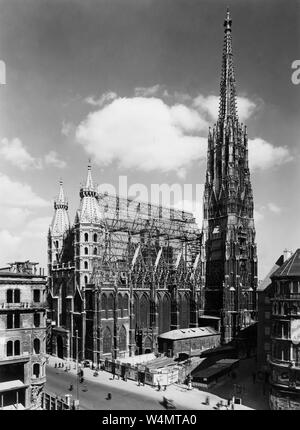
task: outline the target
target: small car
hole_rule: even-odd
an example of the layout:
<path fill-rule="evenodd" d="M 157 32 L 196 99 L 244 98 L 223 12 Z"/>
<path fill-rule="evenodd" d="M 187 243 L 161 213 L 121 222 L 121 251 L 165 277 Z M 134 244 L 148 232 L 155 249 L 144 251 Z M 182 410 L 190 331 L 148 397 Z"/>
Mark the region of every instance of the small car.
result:
<path fill-rule="evenodd" d="M 92 366 L 92 361 L 90 360 L 84 360 L 82 363 L 83 367 L 87 367 L 91 368 Z"/>

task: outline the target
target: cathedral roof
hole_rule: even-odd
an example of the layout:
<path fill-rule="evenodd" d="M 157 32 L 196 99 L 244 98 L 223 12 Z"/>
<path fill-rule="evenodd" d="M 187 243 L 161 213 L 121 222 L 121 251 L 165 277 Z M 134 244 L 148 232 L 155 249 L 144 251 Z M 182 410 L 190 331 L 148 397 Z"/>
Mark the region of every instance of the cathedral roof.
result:
<path fill-rule="evenodd" d="M 292 277 L 300 277 L 300 249 L 297 249 L 293 255 L 280 267 L 278 269 L 274 274 L 273 272 L 272 278 L 281 278 Z"/>
<path fill-rule="evenodd" d="M 54 214 L 50 228 L 50 231 L 53 236 L 61 236 L 70 228 L 70 224 L 68 212 L 68 203 L 64 193 L 62 180 L 59 184 L 59 193 L 57 198 L 54 202 L 54 210 L 55 210 Z"/>

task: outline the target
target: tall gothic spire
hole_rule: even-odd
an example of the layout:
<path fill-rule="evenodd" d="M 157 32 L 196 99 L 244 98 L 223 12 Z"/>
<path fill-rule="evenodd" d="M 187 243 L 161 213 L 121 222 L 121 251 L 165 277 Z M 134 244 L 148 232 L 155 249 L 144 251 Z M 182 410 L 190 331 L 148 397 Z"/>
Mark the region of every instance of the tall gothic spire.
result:
<path fill-rule="evenodd" d="M 225 18 L 224 25 L 225 31 L 224 38 L 224 42 L 222 58 L 222 67 L 220 87 L 219 119 L 222 122 L 226 121 L 229 116 L 233 119 L 237 119 L 236 98 L 236 92 L 234 70 L 233 62 L 232 43 L 232 36 L 231 31 L 232 22 L 230 14 L 229 9 L 227 9 L 226 20 Z"/>
<path fill-rule="evenodd" d="M 99 204 L 98 199 L 98 195 L 97 188 L 93 182 L 91 168 L 91 164 L 89 160 L 87 177 L 85 185 L 80 188 L 80 197 L 81 199 L 80 208 L 77 214 L 76 219 L 81 222 L 95 223 L 99 223 L 102 219 L 102 215 Z"/>
<path fill-rule="evenodd" d="M 54 208 L 57 209 L 63 209 L 67 210 L 68 208 L 68 203 L 66 198 L 65 197 L 63 186 L 63 182 L 61 179 L 59 182 L 59 193 L 57 198 L 54 202 Z"/>
<path fill-rule="evenodd" d="M 54 207 L 55 211 L 51 225 L 50 230 L 53 236 L 62 236 L 69 229 L 70 225 L 68 213 L 68 202 L 66 198 L 64 193 L 63 184 L 62 180 L 60 180 L 59 185 L 59 193 L 57 197 L 54 202 Z"/>

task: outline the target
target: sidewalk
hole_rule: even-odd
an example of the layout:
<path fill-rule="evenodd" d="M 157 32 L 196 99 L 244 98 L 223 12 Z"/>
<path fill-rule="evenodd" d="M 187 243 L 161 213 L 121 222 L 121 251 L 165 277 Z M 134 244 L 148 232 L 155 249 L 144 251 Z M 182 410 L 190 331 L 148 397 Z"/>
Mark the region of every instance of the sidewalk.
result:
<path fill-rule="evenodd" d="M 89 368 L 84 368 L 84 377 L 86 381 L 98 382 L 107 386 L 108 388 L 113 386 L 125 392 L 141 393 L 141 396 L 150 397 L 161 402 L 164 396 L 173 400 L 178 409 L 182 408 L 190 410 L 216 410 L 216 404 L 223 400 L 223 403 L 228 403 L 224 399 L 215 394 L 213 394 L 193 388 L 192 390 L 188 390 L 186 386 L 175 384 L 168 386 L 167 391 L 157 391 L 157 389 L 148 385 L 142 386 L 138 386 L 137 382 L 127 379 L 127 383 L 121 379 L 112 379 L 112 374 L 103 370 L 99 372 L 97 377 L 93 376 L 94 371 Z M 68 362 L 55 357 L 49 356 L 48 366 L 54 367 L 55 363 L 63 362 L 71 365 L 71 373 L 76 375 L 76 366 L 74 362 Z M 235 405 L 235 410 L 251 410 L 251 408 L 241 405 Z M 210 399 L 210 405 L 204 404 L 208 395 Z"/>
<path fill-rule="evenodd" d="M 253 373 L 256 372 L 256 364 L 254 358 L 249 359 L 245 359 L 240 361 L 238 369 L 235 370 L 236 378 L 233 380 L 229 375 L 225 380 L 221 381 L 207 391 L 209 392 L 229 399 L 234 394 L 235 390 L 237 397 L 241 397 L 244 405 L 245 405 L 256 410 L 270 410 L 268 400 L 269 396 L 267 387 L 264 387 L 264 383 L 256 377 L 254 382 L 253 377 Z M 240 395 L 236 392 L 239 388 L 241 392 Z"/>

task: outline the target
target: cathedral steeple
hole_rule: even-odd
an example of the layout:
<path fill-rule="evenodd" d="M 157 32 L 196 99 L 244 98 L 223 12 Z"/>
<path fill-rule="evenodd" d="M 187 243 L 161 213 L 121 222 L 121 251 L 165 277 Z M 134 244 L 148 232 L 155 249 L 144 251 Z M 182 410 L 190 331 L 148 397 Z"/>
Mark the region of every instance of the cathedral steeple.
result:
<path fill-rule="evenodd" d="M 248 162 L 248 139 L 246 127 L 239 123 L 236 105 L 236 91 L 232 49 L 232 21 L 228 9 L 224 23 L 225 28 L 220 89 L 220 98 L 218 119 L 212 130 L 209 130 L 208 137 L 207 169 L 204 196 L 203 238 L 206 255 L 206 272 L 205 311 L 210 315 L 220 316 L 221 320 L 222 341 L 226 343 L 238 336 L 239 331 L 249 325 L 254 317 L 255 301 L 255 291 L 257 283 L 257 264 L 254 221 L 253 216 L 253 197 Z"/>
<path fill-rule="evenodd" d="M 76 215 L 77 222 L 99 223 L 103 219 L 102 215 L 98 200 L 99 196 L 98 195 L 97 188 L 94 184 L 92 177 L 91 168 L 91 164 L 89 161 L 88 168 L 87 177 L 85 185 L 80 187 L 80 196 L 81 200 L 80 204 L 80 208 Z"/>
<path fill-rule="evenodd" d="M 228 8 L 227 11 L 226 18 L 224 22 L 224 40 L 222 60 L 222 66 L 220 88 L 219 120 L 219 121 L 224 122 L 229 116 L 233 119 L 237 119 L 236 98 L 236 91 L 234 69 L 233 61 L 232 42 L 232 22 L 229 10 Z"/>
<path fill-rule="evenodd" d="M 53 218 L 50 229 L 52 236 L 63 236 L 66 231 L 70 228 L 70 225 L 68 211 L 68 202 L 66 198 L 64 193 L 63 184 L 62 180 L 60 180 L 59 185 L 59 193 L 57 197 L 54 202 L 54 210 L 55 210 Z"/>
<path fill-rule="evenodd" d="M 57 198 L 54 202 L 54 208 L 57 209 L 63 209 L 68 210 L 68 203 L 66 198 L 65 197 L 63 186 L 63 182 L 61 179 L 59 182 L 59 193 Z"/>

